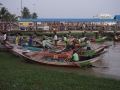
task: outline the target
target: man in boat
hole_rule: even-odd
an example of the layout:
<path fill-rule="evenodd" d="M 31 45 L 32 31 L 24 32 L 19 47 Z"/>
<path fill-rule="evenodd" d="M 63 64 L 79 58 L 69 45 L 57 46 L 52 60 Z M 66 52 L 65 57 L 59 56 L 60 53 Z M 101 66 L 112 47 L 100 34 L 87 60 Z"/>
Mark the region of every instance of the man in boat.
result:
<path fill-rule="evenodd" d="M 65 48 L 66 50 L 70 50 L 71 48 L 72 43 L 71 45 L 72 41 L 69 39 L 65 41 Z"/>
<path fill-rule="evenodd" d="M 75 62 L 79 61 L 79 56 L 75 50 L 74 49 L 72 56 L 72 60 Z"/>
<path fill-rule="evenodd" d="M 69 38 L 71 37 L 71 32 L 70 32 L 66 35 L 68 39 Z"/>
<path fill-rule="evenodd" d="M 31 35 L 30 38 L 28 42 L 28 45 L 31 46 L 33 45 L 33 40 Z"/>
<path fill-rule="evenodd" d="M 45 50 L 46 41 L 44 37 L 42 41 L 43 50 Z"/>
<path fill-rule="evenodd" d="M 15 42 L 16 45 L 20 44 L 19 43 L 19 39 L 18 35 L 16 35 Z"/>
<path fill-rule="evenodd" d="M 12 43 L 15 44 L 15 37 L 12 33 Z"/>
<path fill-rule="evenodd" d="M 50 42 L 53 40 L 47 39 L 49 40 L 44 40 L 46 41 L 45 46 L 48 48 L 53 48 L 53 47 Z"/>
<path fill-rule="evenodd" d="M 58 39 L 56 34 L 56 32 L 54 36 L 55 46 L 57 46 L 57 41 Z"/>
<path fill-rule="evenodd" d="M 4 44 L 7 39 L 7 35 L 8 34 L 4 33 L 3 38 Z"/>
<path fill-rule="evenodd" d="M 78 42 L 80 45 L 82 41 L 80 37 L 78 38 Z"/>
<path fill-rule="evenodd" d="M 91 50 L 90 46 L 91 44 L 90 40 L 89 39 L 88 37 L 86 40 L 87 48 L 87 50 Z"/>
<path fill-rule="evenodd" d="M 19 38 L 19 45 L 22 46 L 23 44 L 23 38 L 21 33 L 18 35 L 20 35 Z"/>
<path fill-rule="evenodd" d="M 66 35 L 65 34 L 63 40 L 66 41 L 67 39 Z"/>

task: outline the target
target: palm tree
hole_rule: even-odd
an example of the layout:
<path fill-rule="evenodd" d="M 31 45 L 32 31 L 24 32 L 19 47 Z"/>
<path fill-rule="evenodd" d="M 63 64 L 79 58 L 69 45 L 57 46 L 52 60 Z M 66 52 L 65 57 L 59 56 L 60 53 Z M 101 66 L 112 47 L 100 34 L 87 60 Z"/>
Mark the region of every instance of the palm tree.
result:
<path fill-rule="evenodd" d="M 5 16 L 4 14 L 4 19 L 2 20 L 9 21 L 10 21 L 10 16 L 12 15 L 8 12 L 6 12 Z"/>
<path fill-rule="evenodd" d="M 32 18 L 37 18 L 37 16 L 38 18 L 37 13 L 32 13 Z"/>
<path fill-rule="evenodd" d="M 24 7 L 22 13 L 22 18 L 31 18 L 30 12 L 28 8 L 26 7 Z"/>
<path fill-rule="evenodd" d="M 18 17 L 14 14 L 11 14 L 10 20 L 13 22 L 17 22 L 18 21 Z"/>
<path fill-rule="evenodd" d="M 0 11 L 1 19 L 4 20 L 5 20 L 6 17 L 7 19 L 7 14 L 9 13 L 7 9 L 4 7 L 2 7 Z"/>

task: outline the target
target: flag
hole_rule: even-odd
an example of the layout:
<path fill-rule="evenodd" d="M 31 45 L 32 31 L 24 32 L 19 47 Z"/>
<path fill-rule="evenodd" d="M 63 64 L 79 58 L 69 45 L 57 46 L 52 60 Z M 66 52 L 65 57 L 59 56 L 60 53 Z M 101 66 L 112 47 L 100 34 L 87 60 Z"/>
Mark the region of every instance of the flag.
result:
<path fill-rule="evenodd" d="M 0 5 L 2 5 L 1 2 Z"/>

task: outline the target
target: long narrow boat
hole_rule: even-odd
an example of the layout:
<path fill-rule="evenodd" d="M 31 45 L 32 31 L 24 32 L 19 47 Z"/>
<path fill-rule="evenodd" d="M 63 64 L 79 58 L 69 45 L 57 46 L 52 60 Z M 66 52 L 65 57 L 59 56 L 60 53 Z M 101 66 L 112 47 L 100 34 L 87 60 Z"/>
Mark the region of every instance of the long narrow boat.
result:
<path fill-rule="evenodd" d="M 75 44 L 75 48 L 77 48 L 81 46 L 81 47 L 86 46 L 86 43 L 85 42 L 80 44 Z M 65 43 L 60 43 L 62 44 L 57 44 L 57 46 L 61 46 L 65 47 Z"/>
<path fill-rule="evenodd" d="M 72 53 L 73 52 L 71 49 L 71 51 L 60 53 L 62 54 L 51 53 L 48 51 L 38 51 L 40 52 L 36 51 L 33 51 L 24 49 L 20 46 L 14 45 L 16 44 L 12 44 L 8 42 L 4 45 L 12 52 L 12 53 L 21 57 L 30 62 L 37 62 L 37 63 L 49 65 L 62 66 L 77 67 L 88 66 L 90 65 L 101 58 L 100 55 L 101 57 L 101 53 L 95 53 L 91 56 L 93 57 L 83 56 L 85 55 L 81 53 L 80 55 L 79 53 L 79 57 L 81 58 L 81 60 L 77 62 L 69 61 L 69 57 Z M 101 48 L 100 46 L 97 50 L 96 48 L 96 52 L 101 51 L 99 52 L 104 52 L 101 50 L 105 47 Z M 58 58 L 56 59 L 53 58 L 57 55 Z"/>
<path fill-rule="evenodd" d="M 105 40 L 106 38 L 107 37 L 104 37 L 96 39 L 91 39 L 90 42 L 101 42 Z"/>

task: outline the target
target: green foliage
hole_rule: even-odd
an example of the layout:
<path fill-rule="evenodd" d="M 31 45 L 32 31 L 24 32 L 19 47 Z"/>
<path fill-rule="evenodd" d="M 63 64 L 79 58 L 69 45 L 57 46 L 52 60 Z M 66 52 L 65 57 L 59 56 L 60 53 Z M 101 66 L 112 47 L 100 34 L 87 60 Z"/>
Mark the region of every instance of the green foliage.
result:
<path fill-rule="evenodd" d="M 32 13 L 32 18 L 35 19 L 38 17 L 37 14 L 38 13 Z"/>
<path fill-rule="evenodd" d="M 26 7 L 24 7 L 22 13 L 22 18 L 31 18 L 30 12 L 28 8 Z"/>
<path fill-rule="evenodd" d="M 13 14 L 10 13 L 7 9 L 8 8 L 2 7 L 0 11 L 0 16 L 3 22 L 4 21 L 13 22 L 17 21 L 17 17 Z"/>
<path fill-rule="evenodd" d="M 35 64 L 27 63 L 19 58 L 8 52 L 0 52 L 0 90 L 119 90 L 120 88 L 120 81 L 108 78 L 99 77 L 99 78 L 94 76 L 86 75 L 81 73 L 81 74 L 70 73 L 53 70 L 44 68 L 39 65 Z"/>

